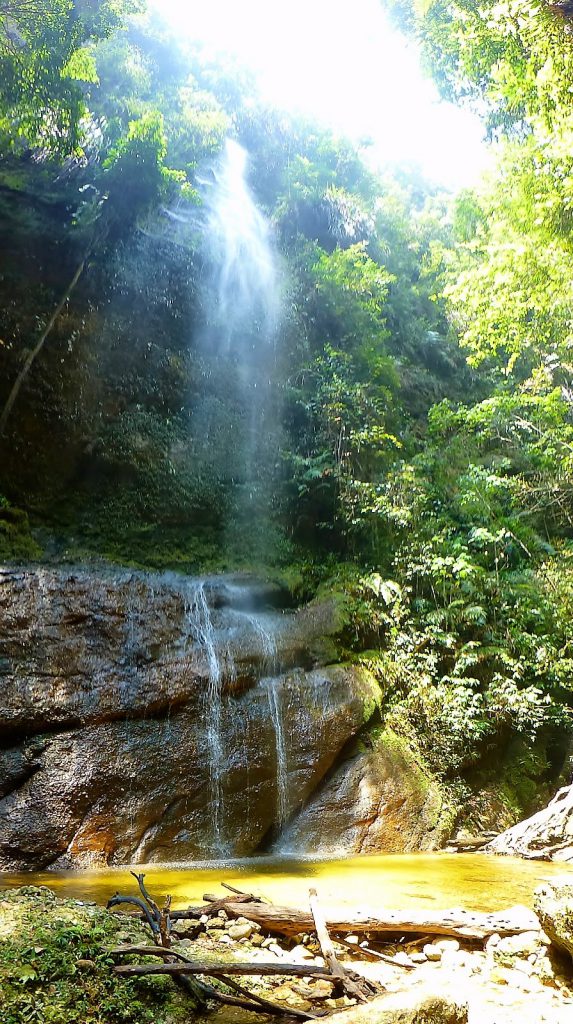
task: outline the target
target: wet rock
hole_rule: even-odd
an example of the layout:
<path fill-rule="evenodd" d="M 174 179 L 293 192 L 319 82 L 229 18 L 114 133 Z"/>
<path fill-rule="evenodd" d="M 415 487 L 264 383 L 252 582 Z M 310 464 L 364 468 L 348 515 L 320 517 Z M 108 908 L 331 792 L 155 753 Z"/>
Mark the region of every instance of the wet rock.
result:
<path fill-rule="evenodd" d="M 561 879 L 557 879 L 547 882 L 536 891 L 534 898 L 534 908 L 539 917 L 543 929 L 552 942 L 561 950 L 568 953 L 573 960 L 573 882 L 569 876 L 565 876 Z"/>
<path fill-rule="evenodd" d="M 441 847 L 450 825 L 449 806 L 441 787 L 416 761 L 404 740 L 387 727 L 373 737 L 371 746 L 365 749 L 358 747 L 313 794 L 277 844 L 277 850 L 311 851 L 315 854 L 337 854 L 343 856 L 359 853 L 386 852 L 403 852 Z"/>
<path fill-rule="evenodd" d="M 56 867 L 133 862 L 187 861 L 212 856 L 222 842 L 237 855 L 251 854 L 273 827 L 277 812 L 277 738 L 271 703 L 280 722 L 288 754 L 288 789 L 292 812 L 312 794 L 339 754 L 374 709 L 378 688 L 366 671 L 360 667 L 288 668 L 310 663 L 312 645 L 335 628 L 333 609 L 316 605 L 296 613 L 265 609 L 256 582 L 223 577 L 201 582 L 172 574 L 49 569 L 0 572 L 0 683 L 2 690 L 0 773 L 0 869 Z M 212 772 L 206 752 L 206 695 L 214 657 L 221 671 L 221 748 L 219 762 L 222 801 L 216 830 L 205 829 L 206 818 L 212 820 Z M 285 672 L 261 685 L 257 679 L 268 674 L 271 647 L 273 659 Z"/>

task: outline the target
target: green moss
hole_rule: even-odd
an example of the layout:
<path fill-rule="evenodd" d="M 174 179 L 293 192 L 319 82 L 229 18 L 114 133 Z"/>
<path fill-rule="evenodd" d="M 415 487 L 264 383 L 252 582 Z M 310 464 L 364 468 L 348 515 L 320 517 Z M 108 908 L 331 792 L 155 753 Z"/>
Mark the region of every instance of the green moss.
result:
<path fill-rule="evenodd" d="M 0 559 L 9 561 L 16 560 L 38 559 L 41 555 L 41 549 L 30 532 L 30 526 L 27 513 L 20 509 L 12 506 L 5 498 L 0 495 Z"/>
<path fill-rule="evenodd" d="M 0 986 L 2 993 L 0 1024 L 135 1024 L 172 1024 L 184 1018 L 183 998 L 167 978 L 122 979 L 113 973 L 114 959 L 108 950 L 125 941 L 140 942 L 144 939 L 144 929 L 138 922 L 74 900 L 60 900 L 46 887 L 28 886 L 0 893 Z"/>

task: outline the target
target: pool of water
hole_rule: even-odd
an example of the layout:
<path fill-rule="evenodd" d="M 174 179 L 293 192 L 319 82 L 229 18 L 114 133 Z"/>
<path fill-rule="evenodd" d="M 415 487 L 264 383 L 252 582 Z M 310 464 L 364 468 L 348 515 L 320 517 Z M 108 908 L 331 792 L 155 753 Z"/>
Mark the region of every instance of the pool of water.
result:
<path fill-rule="evenodd" d="M 323 905 L 331 907 L 348 906 L 397 910 L 409 908 L 446 908 L 461 907 L 485 912 L 520 904 L 531 906 L 534 889 L 544 880 L 565 874 L 573 880 L 573 867 L 542 862 L 474 854 L 421 854 L 366 856 L 333 861 L 317 861 L 290 859 L 253 859 L 190 865 L 137 866 L 137 871 L 144 871 L 148 889 L 158 902 L 170 893 L 174 909 L 202 901 L 204 894 L 229 895 L 220 884 L 226 882 L 243 891 L 266 897 L 278 904 L 306 906 L 310 885 L 317 889 Z M 127 867 L 113 869 L 10 874 L 0 872 L 0 889 L 28 884 L 47 885 L 61 896 L 91 900 L 103 905 L 114 893 L 135 894 L 138 886 Z"/>

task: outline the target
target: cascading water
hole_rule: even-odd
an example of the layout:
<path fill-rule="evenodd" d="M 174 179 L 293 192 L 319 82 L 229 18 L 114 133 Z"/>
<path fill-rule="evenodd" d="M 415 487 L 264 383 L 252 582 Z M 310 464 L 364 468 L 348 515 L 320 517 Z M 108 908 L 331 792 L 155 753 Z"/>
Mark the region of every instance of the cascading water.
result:
<path fill-rule="evenodd" d="M 269 224 L 256 205 L 246 180 L 247 153 L 236 141 L 227 138 L 220 164 L 211 182 L 204 182 L 205 202 L 207 209 L 206 231 L 212 267 L 211 275 L 217 298 L 212 325 L 218 335 L 219 348 L 231 351 L 239 358 L 238 369 L 245 373 L 253 350 L 272 341 L 278 325 L 279 307 L 276 265 L 271 246 Z"/>
<path fill-rule="evenodd" d="M 223 807 L 222 776 L 224 751 L 222 721 L 222 696 L 223 674 L 221 659 L 216 647 L 214 630 L 203 581 L 194 581 L 189 587 L 185 596 L 185 609 L 188 628 L 190 638 L 197 643 L 206 655 L 208 667 L 208 685 L 203 702 L 203 710 L 207 748 L 207 759 L 210 788 L 209 800 L 211 815 L 213 852 L 223 856 L 227 851 L 223 840 L 222 821 Z"/>
<path fill-rule="evenodd" d="M 289 812 L 288 759 L 287 747 L 284 727 L 283 723 L 281 682 L 280 678 L 272 678 L 267 680 L 267 688 L 269 707 L 275 735 L 276 757 L 277 810 L 276 817 L 276 824 L 279 831 L 287 820 Z"/>
<path fill-rule="evenodd" d="M 220 506 L 223 523 L 223 546 L 245 558 L 247 544 L 251 560 L 267 561 L 272 557 L 273 531 L 270 512 L 281 439 L 281 419 L 275 382 L 276 344 L 281 315 L 277 265 L 269 222 L 257 206 L 247 182 L 248 155 L 234 140 L 228 140 L 218 160 L 200 182 L 203 203 L 201 229 L 201 256 L 203 263 L 201 302 L 203 321 L 193 338 L 198 379 L 191 405 L 194 460 L 203 480 L 208 479 L 225 495 Z"/>

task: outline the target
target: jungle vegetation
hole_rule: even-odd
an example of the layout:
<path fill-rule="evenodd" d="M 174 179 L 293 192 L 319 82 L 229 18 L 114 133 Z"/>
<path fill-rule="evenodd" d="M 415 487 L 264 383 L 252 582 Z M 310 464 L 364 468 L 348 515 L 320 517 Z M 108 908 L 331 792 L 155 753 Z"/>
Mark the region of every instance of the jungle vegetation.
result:
<path fill-rule="evenodd" d="M 367 659 L 385 682 L 393 726 L 408 736 L 435 770 L 453 778 L 480 765 L 485 754 L 513 737 L 547 735 L 547 771 L 568 728 L 573 700 L 573 384 L 571 265 L 573 254 L 573 26 L 558 5 L 518 0 L 385 0 L 400 28 L 416 37 L 442 94 L 480 110 L 496 152 L 496 168 L 476 190 L 455 196 L 441 193 L 407 170 L 380 178 L 369 172 L 350 144 L 315 125 L 267 108 L 246 74 L 206 63 L 199 52 L 171 37 L 163 25 L 121 0 L 0 1 L 0 214 L 2 254 L 0 336 L 2 406 L 62 297 L 62 311 L 25 375 L 0 439 L 0 549 L 6 559 L 103 557 L 149 567 L 189 570 L 245 565 L 281 574 L 299 600 L 327 590 L 339 594 L 346 621 L 340 639 L 346 653 Z M 201 206 L 200 180 L 230 134 L 250 153 L 250 185 L 272 225 L 284 272 L 284 318 L 274 368 L 281 422 L 280 449 L 268 474 L 272 499 L 263 530 L 242 524 L 239 545 L 227 522 L 237 513 L 237 474 L 197 456 L 190 411 L 203 383 L 193 338 L 206 316 L 196 247 L 171 233 L 164 210 Z"/>

